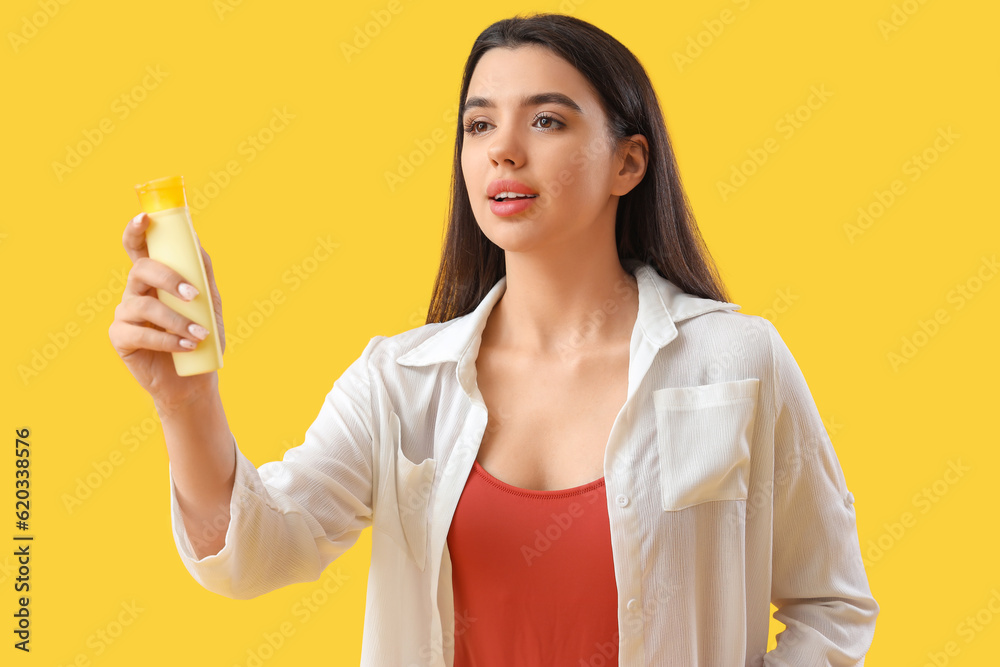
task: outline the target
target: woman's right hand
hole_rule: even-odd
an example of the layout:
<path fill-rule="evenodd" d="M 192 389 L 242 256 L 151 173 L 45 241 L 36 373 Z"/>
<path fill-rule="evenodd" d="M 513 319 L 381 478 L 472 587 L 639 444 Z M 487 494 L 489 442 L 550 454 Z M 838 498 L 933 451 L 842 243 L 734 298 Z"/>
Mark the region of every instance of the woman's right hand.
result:
<path fill-rule="evenodd" d="M 191 351 L 180 342 L 185 340 L 198 345 L 202 341 L 196 333 L 188 329 L 194 322 L 161 302 L 157 296 L 157 290 L 164 290 L 184 300 L 190 300 L 178 289 L 186 282 L 180 274 L 164 264 L 150 258 L 147 250 L 145 232 L 149 224 L 149 215 L 141 214 L 127 223 L 123 238 L 123 245 L 133 264 L 129 272 L 121 303 L 115 308 L 115 318 L 108 330 L 111 343 L 129 370 L 140 384 L 153 398 L 159 408 L 184 405 L 217 391 L 217 371 L 184 377 L 177 376 L 171 353 Z M 221 346 L 225 349 L 221 298 L 218 291 L 210 258 L 197 240 L 206 270 Z"/>

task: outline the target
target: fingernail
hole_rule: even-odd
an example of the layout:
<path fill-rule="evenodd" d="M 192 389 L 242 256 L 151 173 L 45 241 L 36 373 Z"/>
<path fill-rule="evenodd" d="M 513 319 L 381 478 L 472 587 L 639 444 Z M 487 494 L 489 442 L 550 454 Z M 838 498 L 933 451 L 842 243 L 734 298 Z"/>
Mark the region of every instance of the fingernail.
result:
<path fill-rule="evenodd" d="M 179 342 L 180 346 L 190 349 L 194 349 L 197 344 L 187 339 L 181 338 Z"/>
<path fill-rule="evenodd" d="M 186 300 L 190 300 L 196 297 L 199 293 L 197 289 L 193 286 L 185 282 L 183 282 L 179 285 L 178 290 L 181 294 Z"/>
<path fill-rule="evenodd" d="M 131 221 L 132 225 L 137 227 L 141 224 L 143 217 L 146 214 L 143 212 L 138 214 Z"/>
<path fill-rule="evenodd" d="M 192 323 L 187 327 L 189 332 L 200 340 L 204 340 L 208 334 L 208 330 L 201 326 L 196 323 Z"/>

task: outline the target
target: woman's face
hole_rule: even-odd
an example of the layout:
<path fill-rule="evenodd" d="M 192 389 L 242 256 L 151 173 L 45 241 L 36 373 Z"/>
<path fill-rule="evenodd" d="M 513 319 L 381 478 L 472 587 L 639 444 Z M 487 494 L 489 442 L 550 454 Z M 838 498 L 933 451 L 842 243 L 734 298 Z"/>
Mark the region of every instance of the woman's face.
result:
<path fill-rule="evenodd" d="M 606 118 L 598 98 L 584 77 L 570 64 L 544 47 L 532 45 L 515 48 L 492 48 L 482 56 L 473 73 L 461 117 L 465 132 L 461 155 L 464 178 L 476 220 L 485 235 L 505 251 L 526 251 L 548 247 L 580 250 L 580 241 L 598 238 L 605 243 L 609 226 L 612 244 L 617 199 L 635 184 L 631 180 L 623 190 L 620 155 L 617 160 L 606 129 Z M 496 191 L 512 189 L 494 181 L 511 178 L 522 186 L 520 190 L 537 194 L 536 198 L 511 200 L 507 203 L 492 201 Z"/>

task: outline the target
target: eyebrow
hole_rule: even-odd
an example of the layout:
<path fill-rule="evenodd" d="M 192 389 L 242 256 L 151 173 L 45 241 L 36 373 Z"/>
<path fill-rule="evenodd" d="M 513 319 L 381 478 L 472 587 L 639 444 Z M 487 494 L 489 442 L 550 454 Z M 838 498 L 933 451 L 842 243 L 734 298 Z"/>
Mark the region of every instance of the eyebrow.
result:
<path fill-rule="evenodd" d="M 570 109 L 583 116 L 584 113 L 582 109 L 576 102 L 566 95 L 558 92 L 544 92 L 531 95 L 523 96 L 520 101 L 520 107 L 536 106 L 544 104 L 556 104 Z M 468 98 L 462 106 L 460 116 L 464 116 L 468 110 L 476 108 L 495 108 L 495 104 L 493 100 L 482 96 L 476 97 Z"/>

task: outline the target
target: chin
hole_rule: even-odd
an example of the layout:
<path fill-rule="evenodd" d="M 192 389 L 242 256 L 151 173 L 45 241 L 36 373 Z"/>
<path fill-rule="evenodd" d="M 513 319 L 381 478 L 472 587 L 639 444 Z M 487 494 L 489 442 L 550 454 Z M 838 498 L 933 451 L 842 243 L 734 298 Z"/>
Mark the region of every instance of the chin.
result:
<path fill-rule="evenodd" d="M 489 240 L 506 253 L 527 253 L 539 247 L 545 240 L 539 236 L 537 227 L 530 226 L 531 220 L 509 218 L 498 220 L 482 230 Z"/>

